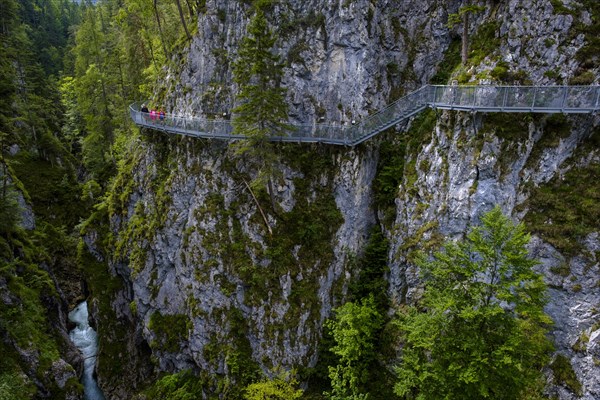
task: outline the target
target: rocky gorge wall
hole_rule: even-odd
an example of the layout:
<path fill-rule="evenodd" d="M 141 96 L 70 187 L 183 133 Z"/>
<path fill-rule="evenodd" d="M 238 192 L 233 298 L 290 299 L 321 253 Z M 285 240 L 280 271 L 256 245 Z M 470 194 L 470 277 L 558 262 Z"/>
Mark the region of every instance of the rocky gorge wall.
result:
<path fill-rule="evenodd" d="M 268 17 L 278 38 L 277 51 L 287 65 L 283 86 L 287 87 L 291 121 L 297 123 L 317 122 L 346 124 L 384 106 L 390 98 L 428 82 L 451 41 L 450 33 L 446 26 L 447 15 L 458 10 L 459 1 L 382 1 L 375 3 L 368 1 L 311 0 L 274 2 Z M 244 35 L 250 14 L 248 4 L 239 1 L 209 0 L 206 4 L 206 13 L 199 17 L 198 32 L 181 62 L 181 71 L 171 71 L 157 92 L 168 93 L 172 112 L 177 114 L 217 116 L 231 112 L 236 88 L 232 83 L 231 62 L 235 56 L 238 43 Z"/>
<path fill-rule="evenodd" d="M 568 170 L 578 174 L 590 165 L 596 170 L 600 154 L 597 147 L 599 120 L 593 116 L 569 118 L 569 130 L 562 132 L 566 137 L 556 138 L 555 146 L 545 147 L 547 137 L 555 134 L 552 123 L 556 117 L 543 117 L 532 120 L 530 116 L 511 116 L 505 123 L 517 124 L 519 139 L 503 137 L 503 132 L 488 122 L 489 116 L 472 116 L 444 113 L 439 119 L 434 130 L 414 159 L 414 174 L 404 178 L 399 188 L 396 219 L 388 232 L 390 243 L 390 294 L 397 304 L 415 301 L 419 296 L 420 289 L 418 272 L 411 263 L 412 252 L 417 249 L 435 248 L 445 237 L 460 238 L 469 227 L 477 224 L 481 214 L 497 204 L 516 221 L 523 220 L 530 229 L 530 213 L 548 212 L 528 207 L 536 200 L 529 197 L 538 185 L 543 185 L 550 179 L 564 180 Z M 590 399 L 597 397 L 599 388 L 596 378 L 598 372 L 595 352 L 598 324 L 597 305 L 600 294 L 597 286 L 598 266 L 597 228 L 579 237 L 569 237 L 567 241 L 580 241 L 582 245 L 576 254 L 564 254 L 545 241 L 543 236 L 534 235 L 530 247 L 531 254 L 542 262 L 538 270 L 543 273 L 549 286 L 549 302 L 546 310 L 555 322 L 552 334 L 558 354 L 565 354 L 571 361 L 582 387 L 572 382 L 569 388 L 555 388 L 553 392 L 561 398 L 578 398 L 573 391 Z M 551 382 L 565 385 L 559 378 L 552 378 Z M 543 224 L 558 223 L 546 217 Z"/>
<path fill-rule="evenodd" d="M 166 172 L 156 171 L 164 166 L 152 148 L 145 148 L 146 155 L 132 176 L 133 186 L 126 220 L 113 222 L 122 229 L 116 246 L 126 246 L 138 254 L 127 251 L 130 263 L 114 265 L 119 273 L 131 282 L 135 314 L 144 325 L 143 333 L 157 359 L 159 369 L 171 371 L 198 367 L 216 374 L 232 374 L 234 358 L 251 356 L 264 369 L 285 366 L 315 364 L 317 355 L 315 344 L 320 336 L 322 323 L 342 297 L 350 274 L 348 257 L 359 252 L 375 219 L 373 212 L 369 211 L 370 195 L 369 187 L 375 172 L 372 150 L 350 155 L 346 152 L 304 149 L 303 159 L 290 165 L 282 164 L 283 178 L 275 182 L 277 209 L 270 209 L 263 194 L 261 200 L 272 235 L 244 182 L 249 174 L 236 168 L 228 158 L 227 147 L 220 144 L 198 144 L 186 139 L 173 146 L 170 157 L 178 163 Z M 162 194 L 146 190 L 157 184 Z M 322 159 L 316 169 L 313 157 Z"/>
<path fill-rule="evenodd" d="M 379 223 L 389 241 L 389 295 L 395 305 L 418 299 L 419 277 L 410 259 L 413 250 L 433 248 L 447 237 L 458 238 L 496 203 L 509 215 L 537 227 L 536 216 L 547 212 L 536 199 L 547 185 L 559 185 L 570 174 L 586 176 L 593 188 L 599 161 L 597 116 L 484 115 L 430 110 L 410 123 L 405 133 L 390 132 L 355 149 L 287 144 L 275 147 L 281 159 L 273 207 L 265 193 L 258 190 L 256 201 L 246 184 L 255 174 L 233 156 L 226 144 L 143 132 L 121 172 L 109 205 L 114 256 L 110 270 L 125 282 L 113 309 L 135 324 L 138 340 L 149 345 L 156 371 L 174 372 L 189 369 L 208 376 L 223 376 L 242 382 L 245 375 L 280 367 L 315 366 L 323 322 L 347 294 L 348 285 L 358 273 L 352 260 L 363 251 L 370 227 Z M 448 14 L 457 11 L 460 1 L 386 1 L 374 3 L 360 0 L 348 2 L 291 1 L 275 5 L 269 18 L 279 29 L 281 54 L 288 60 L 285 79 L 293 122 L 331 121 L 339 124 L 368 114 L 406 90 L 426 83 L 446 69 L 461 83 L 483 80 L 545 84 L 597 76 L 596 64 L 578 56 L 588 43 L 585 28 L 593 23 L 585 4 L 540 0 L 481 2 L 487 10 L 474 17 L 469 65 L 461 68 L 454 59 L 456 36 L 446 25 Z M 562 399 L 599 397 L 597 342 L 598 338 L 598 229 L 591 226 L 567 240 L 581 245 L 575 253 L 566 251 L 542 229 L 532 240 L 531 253 L 542 261 L 540 268 L 550 286 L 548 312 L 556 323 L 552 333 L 559 353 L 570 360 L 577 379 L 565 379 L 556 368 L 548 370 L 552 393 Z M 234 91 L 228 64 L 249 18 L 244 2 L 206 1 L 206 13 L 199 17 L 199 30 L 178 70 L 172 70 L 157 91 L 167 94 L 172 113 L 214 116 L 230 112 Z M 398 171 L 393 204 L 385 209 L 375 204 L 374 184 L 386 166 Z M 595 201 L 593 194 L 582 194 L 581 202 Z M 547 219 L 538 226 L 558 223 Z"/>

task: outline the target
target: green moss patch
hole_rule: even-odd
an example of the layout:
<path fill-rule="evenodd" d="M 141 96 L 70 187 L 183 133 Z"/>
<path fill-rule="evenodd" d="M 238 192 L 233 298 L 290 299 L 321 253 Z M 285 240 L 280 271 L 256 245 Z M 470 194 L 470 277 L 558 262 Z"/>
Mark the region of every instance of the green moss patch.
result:
<path fill-rule="evenodd" d="M 178 352 L 182 342 L 187 341 L 188 337 L 188 333 L 191 328 L 191 322 L 187 316 L 182 314 L 163 315 L 158 311 L 151 315 L 148 328 L 154 332 L 157 340 L 151 343 L 151 347 L 157 348 L 172 353 Z"/>
<path fill-rule="evenodd" d="M 531 168 L 536 166 L 539 162 L 545 150 L 556 147 L 560 144 L 560 140 L 569 137 L 572 131 L 572 127 L 567 116 L 563 114 L 553 114 L 544 120 L 543 127 L 542 137 L 534 144 L 530 155 L 527 161 L 526 167 Z"/>
<path fill-rule="evenodd" d="M 499 138 L 511 141 L 522 141 L 528 138 L 529 130 L 529 124 L 532 120 L 533 117 L 527 114 L 519 114 L 517 115 L 509 113 L 486 113 L 483 122 L 482 133 L 487 132 L 494 132 Z"/>
<path fill-rule="evenodd" d="M 35 385 L 29 380 L 28 380 L 19 367 L 11 363 L 11 358 L 16 356 L 13 354 L 7 353 L 0 342 L 0 349 L 2 350 L 4 367 L 0 369 L 0 399 L 7 400 L 27 400 L 33 398 L 36 393 Z"/>
<path fill-rule="evenodd" d="M 550 365 L 554 375 L 554 383 L 558 385 L 563 385 L 568 388 L 579 397 L 583 394 L 581 382 L 578 379 L 568 358 L 562 354 L 558 354 L 555 359 Z"/>
<path fill-rule="evenodd" d="M 529 210 L 525 218 L 525 222 L 530 229 L 559 250 L 569 255 L 575 255 L 583 249 L 581 242 L 587 234 L 598 231 L 598 222 L 600 218 L 600 164 L 592 164 L 586 167 L 574 169 L 568 172 L 562 177 L 557 177 L 539 187 L 532 189 L 529 201 Z"/>
<path fill-rule="evenodd" d="M 581 62 L 583 68 L 592 69 L 598 67 L 600 58 L 599 59 L 600 49 L 600 3 L 595 0 L 581 0 L 580 2 L 585 10 L 587 10 L 591 15 L 591 24 L 587 26 L 577 20 L 573 28 L 573 34 L 576 35 L 582 33 L 585 35 L 586 44 L 577 52 L 576 56 L 577 60 Z M 567 14 L 568 10 L 558 7 L 563 12 Z M 557 0 L 553 0 L 553 5 L 559 1 Z"/>

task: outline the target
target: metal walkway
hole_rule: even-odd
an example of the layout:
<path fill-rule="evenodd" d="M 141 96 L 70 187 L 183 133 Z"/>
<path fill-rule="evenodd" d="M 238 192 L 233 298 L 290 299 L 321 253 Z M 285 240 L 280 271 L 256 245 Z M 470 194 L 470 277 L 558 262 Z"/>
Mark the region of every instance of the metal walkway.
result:
<path fill-rule="evenodd" d="M 600 110 L 600 86 L 455 86 L 427 85 L 392 103 L 385 108 L 352 125 L 326 125 L 322 124 L 304 125 L 293 125 L 287 136 L 272 137 L 272 141 L 293 142 L 315 142 L 339 145 L 354 146 L 413 116 L 428 107 L 440 109 L 487 112 L 569 113 L 590 113 Z M 191 117 L 184 117 L 167 114 L 165 120 L 152 119 L 149 114 L 140 112 L 141 103 L 135 103 L 130 106 L 131 119 L 139 126 L 189 136 L 230 140 L 245 139 L 243 135 L 235 135 L 230 120 L 210 120 Z"/>

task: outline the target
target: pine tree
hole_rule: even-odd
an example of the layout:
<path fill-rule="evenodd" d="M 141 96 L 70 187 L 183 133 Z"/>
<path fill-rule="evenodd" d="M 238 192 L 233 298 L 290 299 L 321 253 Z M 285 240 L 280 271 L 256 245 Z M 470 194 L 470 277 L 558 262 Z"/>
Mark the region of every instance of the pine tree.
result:
<path fill-rule="evenodd" d="M 419 264 L 425 280 L 425 289 L 421 305 L 426 311 L 411 307 L 401 317 L 399 325 L 404 335 L 404 345 L 401 365 L 397 366 L 398 381 L 395 387 L 395 393 L 406 398 L 431 399 L 518 399 L 527 391 L 529 399 L 542 378 L 541 369 L 547 361 L 551 346 L 545 335 L 551 320 L 543 311 L 545 300 L 545 286 L 541 276 L 533 271 L 536 261 L 528 257 L 526 246 L 529 240 L 522 224 L 514 225 L 497 207 L 482 217 L 482 226 L 474 228 L 463 242 L 446 244 L 444 250 L 435 254 L 432 260 L 420 259 Z"/>
<path fill-rule="evenodd" d="M 241 42 L 236 60 L 233 69 L 235 83 L 239 85 L 239 92 L 236 98 L 238 105 L 234 108 L 233 125 L 235 134 L 244 135 L 250 139 L 246 142 L 237 143 L 235 147 L 236 154 L 242 156 L 257 168 L 257 177 L 252 181 L 254 188 L 267 185 L 274 208 L 272 184 L 272 179 L 276 172 L 274 167 L 277 161 L 277 156 L 269 140 L 270 136 L 283 136 L 290 127 L 286 124 L 288 108 L 285 99 L 286 90 L 280 86 L 283 75 L 283 66 L 279 56 L 273 53 L 273 49 L 276 39 L 269 27 L 264 10 L 269 1 L 255 0 L 253 4 L 254 14 L 247 28 L 247 35 Z"/>
<path fill-rule="evenodd" d="M 466 0 L 465 4 L 459 8 L 458 13 L 450 14 L 448 24 L 450 28 L 459 23 L 462 23 L 462 33 L 461 56 L 461 60 L 463 65 L 467 64 L 469 48 L 469 38 L 470 16 L 471 15 L 485 10 L 485 7 L 471 4 L 471 0 Z"/>

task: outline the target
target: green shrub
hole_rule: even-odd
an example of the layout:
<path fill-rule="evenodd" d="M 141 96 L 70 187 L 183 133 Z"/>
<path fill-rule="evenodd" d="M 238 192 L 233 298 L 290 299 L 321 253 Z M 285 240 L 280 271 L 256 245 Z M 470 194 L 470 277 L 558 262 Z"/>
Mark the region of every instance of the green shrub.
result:
<path fill-rule="evenodd" d="M 594 82 L 596 78 L 594 73 L 593 72 L 588 70 L 583 72 L 576 76 L 572 77 L 569 81 L 569 85 L 588 85 Z"/>
<path fill-rule="evenodd" d="M 574 393 L 578 396 L 581 396 L 583 394 L 582 389 L 582 385 L 578 379 L 568 358 L 562 354 L 558 354 L 555 359 L 550 366 L 553 372 L 554 376 L 554 384 L 563 385 L 570 389 Z"/>
<path fill-rule="evenodd" d="M 499 62 L 496 66 L 490 73 L 491 77 L 495 79 L 502 81 L 506 80 L 506 79 L 508 75 L 508 64 L 504 62 Z"/>
<path fill-rule="evenodd" d="M 159 311 L 152 313 L 148 328 L 152 330 L 157 336 L 157 340 L 150 345 L 155 346 L 162 350 L 170 352 L 177 352 L 180 347 L 180 343 L 187 340 L 191 322 L 187 316 L 182 314 L 163 315 Z"/>
<path fill-rule="evenodd" d="M 576 255 L 582 248 L 581 241 L 588 234 L 598 230 L 597 222 L 600 218 L 600 164 L 591 164 L 586 167 L 572 169 L 561 177 L 557 177 L 542 185 L 532 190 L 529 200 L 529 211 L 525 217 L 525 221 L 530 229 L 539 234 L 545 240 L 567 255 Z M 562 269 L 556 272 L 563 275 Z"/>
<path fill-rule="evenodd" d="M 151 388 L 147 391 L 148 400 L 161 400 L 165 399 L 174 400 L 195 400 L 203 398 L 203 384 L 201 379 L 194 376 L 188 369 L 174 374 L 164 376 L 154 383 Z"/>
<path fill-rule="evenodd" d="M 16 371 L 11 373 L 7 372 L 0 374 L 0 399 L 5 400 L 24 400 L 31 399 L 35 393 L 35 389 L 31 382 L 26 382 L 22 373 Z"/>
<path fill-rule="evenodd" d="M 491 22 L 480 25 L 476 33 L 471 39 L 469 58 L 469 63 L 475 65 L 480 64 L 483 59 L 499 47 L 500 43 L 500 39 L 496 34 L 500 25 L 498 22 Z"/>

